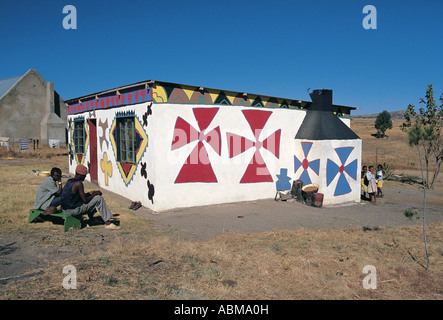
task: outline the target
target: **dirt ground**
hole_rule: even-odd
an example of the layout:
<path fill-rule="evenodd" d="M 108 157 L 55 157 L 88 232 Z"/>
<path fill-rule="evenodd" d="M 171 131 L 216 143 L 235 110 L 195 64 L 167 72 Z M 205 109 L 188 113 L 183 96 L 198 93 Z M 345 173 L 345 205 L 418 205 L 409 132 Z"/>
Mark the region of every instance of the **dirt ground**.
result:
<path fill-rule="evenodd" d="M 137 209 L 137 214 L 148 217 L 157 224 L 171 227 L 180 232 L 176 233 L 183 239 L 192 239 L 205 240 L 219 233 L 237 232 L 241 233 L 264 232 L 276 229 L 283 230 L 293 230 L 301 228 L 321 230 L 322 229 L 341 229 L 358 227 L 397 226 L 422 224 L 422 203 L 423 193 L 418 185 L 412 185 L 391 181 L 387 181 L 384 186 L 385 194 L 383 198 L 377 199 L 377 204 L 373 205 L 364 200 L 359 203 L 351 203 L 343 205 L 318 208 L 308 206 L 300 202 L 276 201 L 272 199 L 238 203 L 234 203 L 172 210 L 156 214 L 145 208 Z M 427 190 L 427 223 L 443 221 L 443 199 L 439 190 Z M 411 220 L 404 215 L 404 210 L 410 208 L 418 212 Z"/>
<path fill-rule="evenodd" d="M 377 204 L 373 205 L 366 201 L 337 206 L 332 206 L 320 208 L 310 207 L 298 202 L 278 201 L 271 199 L 257 201 L 178 209 L 172 210 L 160 213 L 155 213 L 143 207 L 134 212 L 138 215 L 153 221 L 155 228 L 166 230 L 171 238 L 188 241 L 206 240 L 220 233 L 247 233 L 264 232 L 274 230 L 293 230 L 301 228 L 321 230 L 330 229 L 342 229 L 359 227 L 366 228 L 374 228 L 380 226 L 397 226 L 422 224 L 422 208 L 423 192 L 419 185 L 390 181 L 386 181 L 384 187 L 384 198 L 377 198 Z M 80 254 L 85 254 L 91 248 L 83 247 L 67 246 L 62 249 L 55 247 L 39 247 L 35 246 L 37 239 L 29 235 L 16 235 L 0 237 L 0 261 L 9 261 L 0 265 L 0 289 L 9 282 L 36 276 L 32 271 L 43 268 L 45 263 L 52 259 L 68 258 Z M 443 202 L 441 189 L 427 190 L 427 223 L 443 221 Z M 103 190 L 104 197 L 112 197 L 120 202 L 123 206 L 130 207 L 130 200 L 107 191 Z M 404 210 L 409 208 L 418 212 L 410 219 L 404 215 Z M 6 165 L 20 165 L 30 160 L 8 161 Z M 5 164 L 5 160 L 0 160 L 0 166 Z M 124 220 L 121 225 L 124 229 Z"/>

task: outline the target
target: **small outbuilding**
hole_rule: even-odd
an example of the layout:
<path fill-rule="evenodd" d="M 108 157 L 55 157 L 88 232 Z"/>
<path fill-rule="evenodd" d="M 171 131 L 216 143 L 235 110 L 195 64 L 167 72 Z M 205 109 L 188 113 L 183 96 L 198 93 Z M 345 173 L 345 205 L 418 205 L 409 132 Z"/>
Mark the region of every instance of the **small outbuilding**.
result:
<path fill-rule="evenodd" d="M 67 100 L 68 138 L 70 153 L 70 172 L 74 173 L 77 164 L 87 165 L 90 172 L 88 178 L 103 188 L 119 194 L 133 201 L 138 201 L 155 212 L 159 212 L 175 208 L 274 198 L 277 188 L 291 187 L 291 181 L 302 180 L 320 185 L 318 192 L 324 193 L 324 205 L 360 201 L 359 169 L 361 162 L 361 141 L 350 128 L 350 113 L 355 107 L 332 105 L 332 90 L 314 90 L 311 94 L 312 102 L 157 81 L 145 81 Z"/>
<path fill-rule="evenodd" d="M 358 169 L 361 165 L 361 139 L 332 112 L 332 90 L 314 90 L 310 95 L 312 102 L 295 137 L 294 171 L 304 185 L 315 184 L 319 186 L 319 191 L 324 197 L 324 204 L 336 204 L 360 199 L 361 189 L 361 180 Z"/>
<path fill-rule="evenodd" d="M 41 76 L 37 70 L 30 69 L 23 75 L 8 78 L 0 80 L 0 136 L 9 138 L 9 143 L 15 142 L 19 142 L 19 139 L 37 140 L 41 143 L 46 144 L 52 141 L 58 144 L 65 144 L 67 141 L 67 112 L 64 101 L 54 89 L 54 82 L 48 82 Z"/>

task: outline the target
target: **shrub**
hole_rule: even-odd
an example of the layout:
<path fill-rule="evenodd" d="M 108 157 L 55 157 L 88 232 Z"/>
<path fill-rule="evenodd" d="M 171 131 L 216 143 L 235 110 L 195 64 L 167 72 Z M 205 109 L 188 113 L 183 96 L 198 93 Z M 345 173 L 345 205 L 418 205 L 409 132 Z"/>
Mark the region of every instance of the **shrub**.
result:
<path fill-rule="evenodd" d="M 372 165 L 374 167 L 375 171 L 376 172 L 377 172 L 377 168 L 379 164 L 381 164 L 383 168 L 383 179 L 386 180 L 391 178 L 395 170 L 394 166 L 392 164 L 385 162 L 381 163 L 369 164 Z M 369 166 L 368 167 L 369 169 Z"/>
<path fill-rule="evenodd" d="M 414 210 L 410 208 L 406 209 L 405 209 L 403 213 L 404 213 L 404 214 L 408 219 L 412 220 L 412 217 L 418 214 L 417 213 L 415 210 Z"/>

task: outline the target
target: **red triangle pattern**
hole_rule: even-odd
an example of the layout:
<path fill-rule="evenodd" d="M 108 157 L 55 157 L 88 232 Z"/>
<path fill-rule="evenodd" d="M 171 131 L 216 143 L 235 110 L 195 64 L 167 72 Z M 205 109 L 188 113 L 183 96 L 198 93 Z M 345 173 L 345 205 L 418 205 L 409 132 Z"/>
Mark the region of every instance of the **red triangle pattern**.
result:
<path fill-rule="evenodd" d="M 120 162 L 120 164 L 125 174 L 126 178 L 128 177 L 130 171 L 132 166 L 134 165 L 129 163 Z"/>
<path fill-rule="evenodd" d="M 221 135 L 220 128 L 218 127 L 216 127 L 204 136 L 204 139 L 214 150 L 216 152 L 220 155 L 221 155 Z"/>
<path fill-rule="evenodd" d="M 272 112 L 271 111 L 251 110 L 242 110 L 243 113 L 250 126 L 253 133 L 257 141 L 258 141 L 259 137 L 260 134 Z"/>
<path fill-rule="evenodd" d="M 246 170 L 240 182 L 241 183 L 248 183 L 269 182 L 273 182 L 273 179 L 269 172 L 269 171 L 259 151 L 260 150 L 256 150 L 253 157 Z"/>
<path fill-rule="evenodd" d="M 172 143 L 171 150 L 174 150 L 179 148 L 193 141 L 197 140 L 199 136 L 199 132 L 194 128 L 187 122 L 180 117 L 178 117 L 176 121 L 175 127 L 174 130 L 174 139 Z"/>
<path fill-rule="evenodd" d="M 182 167 L 174 183 L 204 182 L 217 182 L 217 180 L 209 160 L 207 152 L 202 142 L 200 140 L 197 145 L 193 150 Z"/>
<path fill-rule="evenodd" d="M 280 143 L 281 133 L 281 129 L 279 129 L 272 134 L 262 142 L 262 146 L 266 149 L 272 153 L 273 153 L 276 158 L 279 158 Z"/>
<path fill-rule="evenodd" d="M 242 136 L 236 134 L 228 133 L 227 134 L 227 139 L 229 154 L 229 158 L 232 158 L 244 152 L 254 146 L 255 144 L 254 142 Z"/>
<path fill-rule="evenodd" d="M 201 131 L 202 131 L 206 130 L 209 125 L 212 121 L 219 109 L 220 108 L 194 108 L 193 111 L 195 117 L 199 126 L 200 130 Z"/>
<path fill-rule="evenodd" d="M 82 154 L 75 154 L 76 158 L 77 164 L 82 164 L 84 159 L 84 155 Z"/>

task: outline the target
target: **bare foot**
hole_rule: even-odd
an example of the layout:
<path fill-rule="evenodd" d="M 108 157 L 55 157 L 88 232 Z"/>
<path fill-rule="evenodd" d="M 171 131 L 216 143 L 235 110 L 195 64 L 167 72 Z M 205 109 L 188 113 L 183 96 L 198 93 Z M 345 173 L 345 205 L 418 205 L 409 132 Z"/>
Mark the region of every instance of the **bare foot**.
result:
<path fill-rule="evenodd" d="M 121 227 L 114 225 L 116 224 L 111 223 L 107 223 L 106 225 L 105 223 L 105 229 L 113 230 L 117 230 L 121 228 Z"/>
<path fill-rule="evenodd" d="M 57 207 L 52 206 L 48 206 L 44 212 L 40 214 L 44 215 L 48 215 L 53 214 L 57 212 Z"/>

